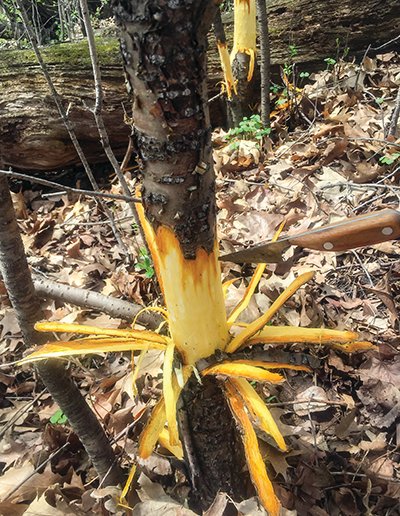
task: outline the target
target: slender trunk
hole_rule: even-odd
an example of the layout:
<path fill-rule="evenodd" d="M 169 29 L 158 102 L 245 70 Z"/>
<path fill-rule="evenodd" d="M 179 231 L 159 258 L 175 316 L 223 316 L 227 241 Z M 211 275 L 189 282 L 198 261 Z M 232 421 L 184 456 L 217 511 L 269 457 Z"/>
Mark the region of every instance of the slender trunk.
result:
<path fill-rule="evenodd" d="M 260 48 L 260 58 L 261 90 L 261 121 L 264 127 L 270 127 L 270 69 L 271 65 L 270 60 L 270 47 L 269 40 L 268 17 L 266 4 L 266 0 L 257 0 L 257 4 L 259 28 Z"/>
<path fill-rule="evenodd" d="M 6 177 L 0 176 L 0 269 L 10 300 L 15 311 L 26 345 L 41 344 L 53 338 L 51 336 L 39 333 L 34 330 L 34 323 L 42 318 L 39 303 L 36 297 L 33 284 L 18 227 Z M 116 485 L 121 481 L 121 475 L 112 448 L 103 429 L 65 368 L 64 363 L 57 360 L 49 360 L 37 364 L 37 371 L 51 394 L 67 417 L 73 429 L 80 439 L 93 463 L 96 470 L 105 485 Z"/>
<path fill-rule="evenodd" d="M 210 128 L 205 79 L 206 35 L 215 15 L 215 4 L 210 0 L 167 2 L 161 8 L 159 0 L 139 0 L 123 1 L 113 0 L 117 20 L 123 30 L 121 46 L 127 76 L 135 96 L 133 106 L 133 139 L 144 176 L 142 191 L 143 209 L 142 218 L 167 307 L 171 339 L 184 365 L 194 365 L 197 360 L 211 355 L 226 345 L 228 334 L 219 265 L 217 260 L 218 246 L 215 229 L 215 182 L 211 153 Z M 201 388 L 195 379 L 187 385 L 181 398 L 182 406 L 179 412 L 180 432 L 193 489 L 195 503 L 206 509 L 219 490 L 227 490 L 235 499 L 240 497 L 238 482 L 233 482 L 233 472 L 243 471 L 243 453 L 234 436 L 234 424 L 220 389 L 214 382 L 206 379 Z"/>
<path fill-rule="evenodd" d="M 236 92 L 229 103 L 229 117 L 231 126 L 237 126 L 245 116 L 249 116 L 252 111 L 251 104 L 253 105 L 255 96 L 251 86 L 254 84 L 254 71 L 256 67 L 256 61 L 255 57 L 256 47 L 256 9 L 255 0 L 234 0 L 234 38 L 231 56 L 232 71 L 236 81 Z"/>
<path fill-rule="evenodd" d="M 116 157 L 111 147 L 109 137 L 103 117 L 103 110 L 104 96 L 102 84 L 100 66 L 96 46 L 94 32 L 91 23 L 87 0 L 79 0 L 79 2 L 86 31 L 93 72 L 94 81 L 95 85 L 96 97 L 95 105 L 93 111 L 101 143 L 104 151 L 121 185 L 124 195 L 131 196 L 130 189 Z M 129 202 L 130 212 L 134 219 L 139 228 L 140 224 L 137 214 L 134 202 Z M 140 234 L 142 241 L 135 237 L 134 238 L 138 255 L 140 247 L 144 245 L 144 235 Z"/>

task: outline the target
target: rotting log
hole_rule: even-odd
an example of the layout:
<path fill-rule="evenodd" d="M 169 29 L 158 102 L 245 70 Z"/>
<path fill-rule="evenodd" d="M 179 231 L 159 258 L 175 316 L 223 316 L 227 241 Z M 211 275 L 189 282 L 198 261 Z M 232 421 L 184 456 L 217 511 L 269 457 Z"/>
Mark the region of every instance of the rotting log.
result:
<path fill-rule="evenodd" d="M 333 3 L 326 0 L 269 0 L 268 5 L 270 26 L 271 62 L 275 66 L 289 61 L 289 45 L 295 45 L 298 53 L 293 60 L 302 64 L 302 68 L 311 71 L 322 65 L 324 58 L 340 56 L 345 48 L 349 48 L 350 55 L 362 56 L 368 46 L 378 47 L 399 35 L 400 29 L 400 13 L 397 0 L 339 0 Z M 32 52 L 24 50 L 2 50 L 0 55 L 0 152 L 4 163 L 21 169 L 54 170 L 79 163 L 78 158 L 55 108 L 42 75 Z M 51 72 L 52 77 L 65 105 L 70 105 L 70 115 L 83 148 L 92 163 L 105 161 L 92 113 L 83 104 L 92 105 L 94 101 L 94 90 L 87 44 L 81 43 L 54 45 L 43 49 L 43 54 Z M 125 151 L 130 130 L 121 121 L 124 115 L 123 104 L 130 115 L 130 103 L 121 72 L 122 64 L 116 37 L 103 37 L 97 40 L 105 94 L 104 113 L 105 124 L 110 134 L 111 146 L 118 157 L 122 157 Z M 211 97 L 217 93 L 222 76 L 213 33 L 209 37 L 208 66 L 208 85 Z M 223 15 L 229 48 L 233 47 L 232 13 Z M 215 102 L 211 111 L 213 125 L 221 123 L 223 119 L 222 105 Z M 253 98 L 257 100 L 257 90 Z"/>
<path fill-rule="evenodd" d="M 51 170 L 80 163 L 78 157 L 54 103 L 33 52 L 26 50 L 0 52 L 0 138 L 1 156 L 5 164 L 24 169 Z M 94 105 L 94 85 L 92 77 L 92 69 L 86 42 L 71 44 L 63 44 L 42 48 L 42 54 L 55 86 L 74 126 L 76 134 L 89 162 L 94 163 L 106 161 L 100 142 L 93 114 L 88 108 Z M 123 123 L 123 105 L 129 114 L 129 101 L 123 79 L 121 61 L 117 39 L 102 40 L 98 46 L 102 71 L 104 96 L 103 116 L 110 135 L 110 143 L 117 156 L 123 156 L 127 147 L 130 128 Z"/>

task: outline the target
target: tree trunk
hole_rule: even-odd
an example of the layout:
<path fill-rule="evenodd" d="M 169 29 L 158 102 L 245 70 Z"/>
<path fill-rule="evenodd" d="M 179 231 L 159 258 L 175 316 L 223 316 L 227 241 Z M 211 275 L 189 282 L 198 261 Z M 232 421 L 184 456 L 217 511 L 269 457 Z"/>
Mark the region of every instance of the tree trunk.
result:
<path fill-rule="evenodd" d="M 133 114 L 133 140 L 144 177 L 142 195 L 144 211 L 141 215 L 166 304 L 171 342 L 183 365 L 191 368 L 197 361 L 224 347 L 228 338 L 228 332 L 217 252 L 218 246 L 215 229 L 215 179 L 212 165 L 210 128 L 207 102 L 205 57 L 206 35 L 216 12 L 212 0 L 181 0 L 177 2 L 161 2 L 157 0 L 114 0 L 115 13 L 123 30 L 121 47 L 128 79 L 134 93 Z M 225 490 L 236 499 L 240 498 L 242 485 L 233 477 L 244 468 L 243 451 L 235 436 L 235 426 L 220 388 L 214 380 L 205 379 L 201 385 L 195 377 L 185 388 L 180 413 L 180 433 L 193 490 L 192 502 L 203 509 L 208 507 L 218 491 Z"/>
<path fill-rule="evenodd" d="M 295 45 L 299 51 L 294 61 L 302 64 L 301 68 L 310 71 L 323 64 L 323 58 L 340 56 L 347 46 L 351 55 L 362 56 L 368 46 L 377 47 L 399 35 L 400 13 L 397 0 L 340 0 L 333 2 L 326 0 L 270 0 L 268 3 L 272 65 L 281 65 L 290 59 L 289 45 Z M 52 170 L 80 163 L 59 117 L 32 51 L 1 50 L 0 55 L 0 150 L 4 163 L 21 169 Z M 42 50 L 49 66 L 53 79 L 66 107 L 72 102 L 70 113 L 76 132 L 91 163 L 106 162 L 99 140 L 92 113 L 84 108 L 83 102 L 92 105 L 94 101 L 94 90 L 89 55 L 86 43 L 53 45 Z M 122 63 L 116 38 L 102 38 L 97 42 L 99 51 L 105 97 L 104 114 L 105 123 L 110 135 L 111 146 L 118 157 L 122 157 L 126 149 L 129 127 L 123 124 L 123 103 L 130 116 L 130 106 L 121 72 Z M 208 58 L 208 85 L 210 97 L 217 93 L 222 76 L 214 35 L 210 32 Z M 212 125 L 224 123 L 224 103 L 215 102 L 212 108 Z M 232 45 L 232 14 L 228 13 L 223 16 L 229 49 Z M 259 98 L 259 77 L 255 77 L 255 87 L 253 99 Z"/>
<path fill-rule="evenodd" d="M 6 178 L 0 175 L 0 270 L 11 302 L 16 314 L 25 343 L 29 346 L 35 344 L 42 344 L 53 339 L 52 335 L 46 335 L 35 331 L 34 324 L 42 318 L 39 303 L 36 297 L 33 284 L 14 212 L 13 205 Z M 111 446 L 101 425 L 87 404 L 65 367 L 64 362 L 57 360 L 48 360 L 39 363 L 36 367 L 39 374 L 50 393 L 67 417 L 73 429 L 80 439 L 104 485 L 115 485 L 121 482 L 122 477 Z"/>

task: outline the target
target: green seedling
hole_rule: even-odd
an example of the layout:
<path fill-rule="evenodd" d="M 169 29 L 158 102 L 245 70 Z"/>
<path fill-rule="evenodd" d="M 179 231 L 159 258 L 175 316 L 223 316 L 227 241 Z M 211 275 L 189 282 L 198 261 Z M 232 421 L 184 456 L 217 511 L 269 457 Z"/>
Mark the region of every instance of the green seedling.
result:
<path fill-rule="evenodd" d="M 391 165 L 395 162 L 400 158 L 400 152 L 396 153 L 395 153 L 388 155 L 383 156 L 379 159 L 380 163 L 387 165 Z"/>
<path fill-rule="evenodd" d="M 237 127 L 230 129 L 227 135 L 227 139 L 232 141 L 233 140 L 244 139 L 246 140 L 261 139 L 265 136 L 269 135 L 272 129 L 264 127 L 261 121 L 260 115 L 257 114 L 250 117 L 244 117 Z"/>
<path fill-rule="evenodd" d="M 53 415 L 50 419 L 50 423 L 55 424 L 62 425 L 66 424 L 68 420 L 66 415 L 65 415 L 61 409 L 58 409 Z"/>
<path fill-rule="evenodd" d="M 147 278 L 151 278 L 153 277 L 155 273 L 153 263 L 150 257 L 146 248 L 142 247 L 139 252 L 139 260 L 135 266 L 135 270 L 140 271 L 144 271 Z"/>

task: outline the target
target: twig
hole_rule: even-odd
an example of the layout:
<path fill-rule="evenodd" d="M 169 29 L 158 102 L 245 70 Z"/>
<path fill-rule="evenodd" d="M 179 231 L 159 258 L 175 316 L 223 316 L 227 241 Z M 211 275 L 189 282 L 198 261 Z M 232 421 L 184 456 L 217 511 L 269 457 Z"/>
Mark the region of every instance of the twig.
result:
<path fill-rule="evenodd" d="M 319 403 L 329 405 L 346 406 L 348 405 L 344 402 L 338 402 L 327 400 L 320 399 L 316 398 L 311 399 L 313 400 L 307 399 L 301 400 L 297 400 L 282 402 L 276 402 L 271 403 L 267 402 L 266 405 L 269 407 L 283 407 L 292 405 L 297 404 L 302 404 Z"/>
<path fill-rule="evenodd" d="M 76 221 L 74 222 L 66 222 L 58 224 L 56 225 L 59 227 L 66 227 L 70 226 L 81 227 L 91 227 L 99 225 L 104 225 L 104 221 L 82 222 L 77 222 L 76 219 L 79 217 L 72 217 L 74 218 L 68 220 L 74 220 Z M 118 222 L 125 222 L 131 220 L 131 216 L 126 216 L 121 218 L 115 219 L 117 223 Z"/>
<path fill-rule="evenodd" d="M 75 193 L 83 195 L 90 197 L 99 198 L 103 198 L 117 200 L 123 200 L 121 201 L 140 203 L 141 201 L 140 199 L 132 197 L 128 197 L 124 195 L 104 193 L 97 191 L 93 191 L 81 189 L 74 188 L 59 184 L 54 182 L 20 173 L 12 171 L 0 170 L 0 175 L 4 175 L 12 178 L 27 181 L 45 186 L 56 189 L 67 192 Z"/>
<path fill-rule="evenodd" d="M 329 183 L 318 187 L 317 189 L 321 191 L 327 189 L 338 187 L 346 187 L 355 189 L 359 189 L 363 190 L 364 189 L 373 188 L 380 189 L 378 188 L 385 189 L 392 191 L 398 198 L 398 194 L 394 192 L 400 190 L 400 186 L 386 185 L 374 183 L 365 183 L 361 184 L 349 182 L 338 182 L 336 183 Z"/>
<path fill-rule="evenodd" d="M 47 278 L 35 274 L 33 278 L 35 292 L 39 297 L 44 298 L 56 299 L 82 307 L 97 310 L 106 313 L 112 317 L 119 318 L 131 322 L 133 319 L 143 307 L 132 302 L 103 295 L 99 293 L 57 282 Z M 152 312 L 143 312 L 138 318 L 138 322 L 150 329 L 156 329 L 162 321 L 157 315 Z"/>
<path fill-rule="evenodd" d="M 381 194 L 372 196 L 366 201 L 362 203 L 357 205 L 356 207 L 352 208 L 352 212 L 356 212 L 367 206 L 372 203 L 382 198 L 386 197 L 386 192 L 384 192 Z"/>
<path fill-rule="evenodd" d="M 356 259 L 366 276 L 372 288 L 373 287 L 375 286 L 369 273 L 365 267 L 357 252 L 353 250 L 351 250 L 352 253 Z"/>
<path fill-rule="evenodd" d="M 396 132 L 398 122 L 400 114 L 400 87 L 397 92 L 396 100 L 394 109 L 393 110 L 392 115 L 387 128 L 385 131 L 385 137 L 390 136 L 394 136 Z"/>
<path fill-rule="evenodd" d="M 58 449 L 53 452 L 49 457 L 36 467 L 33 472 L 16 485 L 4 500 L 6 500 L 9 498 L 23 485 L 35 475 L 56 456 L 61 453 L 64 449 L 70 445 L 70 444 L 71 443 L 67 442 L 65 444 Z"/>
<path fill-rule="evenodd" d="M 357 91 L 358 87 L 358 83 L 362 68 L 363 63 L 371 47 L 370 43 L 365 51 L 357 72 L 354 88 L 355 91 Z"/>
<path fill-rule="evenodd" d="M 208 102 L 209 104 L 213 102 L 224 95 L 224 92 L 220 91 L 222 92 L 220 92 L 214 96 L 209 99 L 208 98 Z"/>
<path fill-rule="evenodd" d="M 67 130 L 76 151 L 81 161 L 87 176 L 94 190 L 98 191 L 99 187 L 81 146 L 78 140 L 73 126 L 63 105 L 60 97 L 56 89 L 43 59 L 30 23 L 27 14 L 25 7 L 22 0 L 15 0 L 21 15 L 22 20 L 38 62 L 42 72 L 45 78 L 54 101 L 61 118 Z M 129 252 L 122 240 L 114 221 L 113 215 L 108 206 L 99 199 L 98 202 L 109 220 L 114 235 L 118 244 L 125 254 L 128 256 Z"/>
<path fill-rule="evenodd" d="M 87 0 L 79 0 L 84 24 L 86 32 L 93 73 L 95 89 L 95 106 L 91 113 L 93 113 L 103 149 L 115 173 L 118 178 L 125 196 L 131 197 L 131 192 L 127 182 L 113 151 L 110 144 L 108 134 L 102 114 L 103 102 L 103 90 L 101 82 L 101 74 L 95 40 L 94 34 L 90 19 Z M 129 203 L 131 214 L 140 229 L 141 225 L 135 208 L 134 203 Z M 140 245 L 136 240 L 137 251 Z"/>
<path fill-rule="evenodd" d="M 270 45 L 269 38 L 268 17 L 266 4 L 266 0 L 257 0 L 258 17 L 260 41 L 260 55 L 261 91 L 261 121 L 264 127 L 270 127 L 270 65 L 271 67 L 270 58 Z"/>
<path fill-rule="evenodd" d="M 378 181 L 377 182 L 378 184 L 383 182 L 391 177 L 392 177 L 398 173 L 399 171 L 400 173 L 400 166 L 398 167 L 396 167 L 395 170 L 385 176 Z"/>
<path fill-rule="evenodd" d="M 129 162 L 134 149 L 133 146 L 132 138 L 130 137 L 129 136 L 128 146 L 124 157 L 120 167 L 122 171 L 124 171 L 128 168 L 128 164 Z"/>
<path fill-rule="evenodd" d="M 376 142 L 380 143 L 384 146 L 392 146 L 400 149 L 400 144 L 395 142 L 388 141 L 383 139 L 376 138 L 360 137 L 345 137 L 350 141 L 361 141 Z M 332 137 L 331 139 L 333 140 L 342 139 L 342 137 Z"/>
<path fill-rule="evenodd" d="M 395 42 L 399 40 L 400 39 L 400 35 L 398 35 L 398 36 L 381 45 L 378 47 L 372 47 L 372 50 L 376 51 L 385 48 Z"/>
<path fill-rule="evenodd" d="M 9 428 L 11 428 L 16 420 L 18 420 L 21 415 L 32 407 L 47 391 L 46 387 L 34 398 L 19 409 L 14 415 L 4 426 L 0 431 L 0 438 L 2 438 Z"/>

